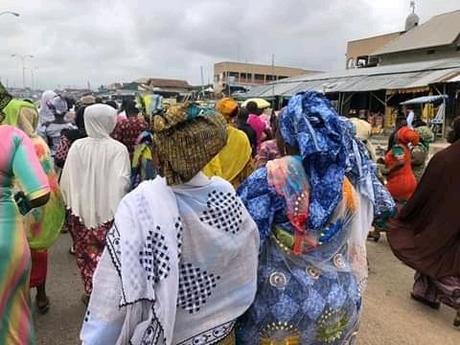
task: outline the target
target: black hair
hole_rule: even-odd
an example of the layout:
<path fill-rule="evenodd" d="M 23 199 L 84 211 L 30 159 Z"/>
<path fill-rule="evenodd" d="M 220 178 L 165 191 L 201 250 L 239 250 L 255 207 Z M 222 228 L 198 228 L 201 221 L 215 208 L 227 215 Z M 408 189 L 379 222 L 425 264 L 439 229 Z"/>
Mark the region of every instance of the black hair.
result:
<path fill-rule="evenodd" d="M 243 125 L 247 123 L 249 115 L 249 110 L 248 112 L 247 108 L 241 108 L 239 112 L 238 111 L 237 120 L 238 123 Z"/>
<path fill-rule="evenodd" d="M 246 108 L 249 112 L 250 113 L 254 114 L 258 114 L 259 110 L 256 102 L 251 101 L 247 103 Z"/>
<path fill-rule="evenodd" d="M 75 119 L 75 125 L 79 128 L 77 129 L 83 130 L 85 129 L 84 116 L 84 114 L 86 106 L 80 106 L 76 112 Z"/>
<path fill-rule="evenodd" d="M 125 111 L 126 115 L 126 116 L 131 117 L 129 116 L 134 116 L 138 115 L 139 111 L 134 101 L 130 99 L 124 99 L 121 107 L 121 111 Z"/>
<path fill-rule="evenodd" d="M 118 106 L 116 102 L 112 100 L 108 100 L 110 101 L 106 101 L 105 104 L 110 106 L 116 110 L 118 110 Z"/>

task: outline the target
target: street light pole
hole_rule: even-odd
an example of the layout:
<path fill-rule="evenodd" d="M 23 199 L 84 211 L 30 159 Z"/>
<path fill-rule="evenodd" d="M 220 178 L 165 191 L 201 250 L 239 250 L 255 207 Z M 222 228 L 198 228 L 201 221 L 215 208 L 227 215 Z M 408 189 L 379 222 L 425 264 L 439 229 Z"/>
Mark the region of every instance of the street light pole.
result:
<path fill-rule="evenodd" d="M 0 16 L 5 15 L 11 15 L 17 17 L 21 16 L 20 15 L 19 13 L 11 11 L 2 11 L 4 12 L 0 12 Z"/>
<path fill-rule="evenodd" d="M 15 54 L 10 55 L 13 57 L 16 57 L 20 59 L 22 63 L 22 72 L 23 86 L 24 90 L 26 88 L 25 73 L 26 68 L 25 66 L 25 62 L 26 58 L 34 58 L 34 56 L 32 55 L 25 54 L 27 55 L 25 55 Z"/>
<path fill-rule="evenodd" d="M 37 82 L 36 84 L 35 72 L 38 71 L 38 67 L 36 65 L 35 67 L 31 67 L 30 69 L 31 75 L 31 86 L 32 90 L 35 90 L 36 86 Z"/>

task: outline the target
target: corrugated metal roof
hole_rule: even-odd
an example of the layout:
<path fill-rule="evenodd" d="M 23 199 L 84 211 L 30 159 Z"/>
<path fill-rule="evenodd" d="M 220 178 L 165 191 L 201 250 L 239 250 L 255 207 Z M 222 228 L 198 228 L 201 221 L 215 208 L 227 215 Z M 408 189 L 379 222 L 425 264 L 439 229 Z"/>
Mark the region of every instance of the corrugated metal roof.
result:
<path fill-rule="evenodd" d="M 443 14 L 434 17 L 425 23 L 412 29 L 390 42 L 380 49 L 376 51 L 373 55 L 382 55 L 405 51 L 444 46 L 453 44 L 460 34 L 460 10 Z"/>
<path fill-rule="evenodd" d="M 460 58 L 434 61 L 366 68 L 341 71 L 333 73 L 323 73 L 312 76 L 308 75 L 286 79 L 272 83 L 252 88 L 249 92 L 245 94 L 245 98 L 259 97 L 266 98 L 274 96 L 283 96 L 290 97 L 301 91 L 317 90 L 327 93 L 342 92 L 359 92 L 383 90 L 406 89 L 423 87 L 446 80 L 456 73 L 460 73 Z"/>

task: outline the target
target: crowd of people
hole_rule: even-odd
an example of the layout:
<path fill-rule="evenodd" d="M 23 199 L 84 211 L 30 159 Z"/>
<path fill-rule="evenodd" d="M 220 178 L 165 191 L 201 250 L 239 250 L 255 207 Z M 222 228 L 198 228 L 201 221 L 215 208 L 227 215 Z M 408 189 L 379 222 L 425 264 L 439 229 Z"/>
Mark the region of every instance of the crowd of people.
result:
<path fill-rule="evenodd" d="M 455 210 L 459 200 L 456 157 L 460 148 L 460 119 L 454 121 L 450 147 L 433 157 L 426 167 L 432 134 L 421 121 L 399 118 L 386 155 L 378 160 L 370 140 L 373 128 L 366 120 L 342 118 L 323 94 L 315 92 L 298 92 L 281 111 L 270 111 L 251 101 L 243 107 L 231 98 L 221 98 L 212 109 L 190 102 L 171 105 L 146 117 L 142 108 L 133 101 L 103 103 L 88 95 L 74 105 L 51 90 L 43 93 L 39 110 L 29 101 L 16 99 L 0 86 L 0 344 L 34 344 L 34 334 L 30 288 L 37 288 L 35 307 L 40 314 L 48 312 L 50 303 L 46 292 L 47 252 L 64 230 L 72 234 L 72 249 L 82 280 L 82 302 L 87 305 L 80 336 L 83 345 L 134 344 L 157 345 L 188 344 L 314 344 L 353 345 L 357 339 L 368 277 L 366 240 L 386 231 L 394 254 L 417 272 L 411 298 L 435 309 L 443 303 L 458 311 L 453 325 L 460 327 L 460 232 Z"/>

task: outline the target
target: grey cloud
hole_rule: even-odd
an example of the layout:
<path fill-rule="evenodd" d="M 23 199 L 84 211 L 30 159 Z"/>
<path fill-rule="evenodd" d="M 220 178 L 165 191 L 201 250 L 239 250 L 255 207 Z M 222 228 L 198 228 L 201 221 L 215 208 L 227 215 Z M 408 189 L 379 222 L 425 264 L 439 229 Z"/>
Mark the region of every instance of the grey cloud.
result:
<path fill-rule="evenodd" d="M 277 64 L 325 70 L 343 68 L 346 43 L 349 40 L 401 29 L 408 10 L 409 1 L 393 0 L 358 0 L 354 1 L 336 0 L 267 0 L 263 1 L 235 0 L 177 0 L 159 1 L 137 0 L 132 1 L 116 0 L 38 0 L 34 1 L 18 0 L 3 0 L 0 5 L 1 9 L 12 9 L 21 12 L 21 18 L 0 17 L 0 77 L 20 85 L 18 63 L 10 57 L 12 53 L 36 55 L 35 59 L 28 63 L 29 67 L 38 66 L 37 76 L 41 87 L 55 87 L 59 85 L 85 86 L 88 79 L 94 85 L 121 80 L 131 80 L 146 76 L 181 78 L 198 84 L 200 78 L 200 66 L 204 66 L 206 80 L 211 78 L 212 64 L 220 60 L 239 60 L 260 63 L 270 63 L 271 55 L 275 54 Z M 432 15 L 460 8 L 460 0 L 420 0 L 418 11 L 424 21 Z"/>

